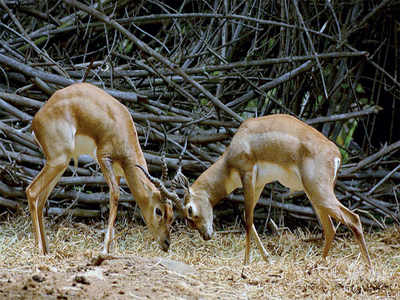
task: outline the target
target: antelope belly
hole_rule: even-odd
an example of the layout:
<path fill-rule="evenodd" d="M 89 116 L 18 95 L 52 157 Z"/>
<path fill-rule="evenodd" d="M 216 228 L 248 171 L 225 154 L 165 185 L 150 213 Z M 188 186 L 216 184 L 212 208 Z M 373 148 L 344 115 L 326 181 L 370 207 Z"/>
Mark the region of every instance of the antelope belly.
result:
<path fill-rule="evenodd" d="M 301 179 L 300 173 L 297 167 L 293 165 L 294 166 L 283 167 L 277 164 L 267 162 L 257 163 L 257 186 L 262 186 L 268 183 L 275 181 L 279 181 L 283 185 L 287 187 L 293 191 L 299 191 L 303 190 L 303 187 Z"/>
<path fill-rule="evenodd" d="M 78 158 L 81 155 L 88 155 L 92 157 L 97 162 L 97 158 L 96 154 L 97 150 L 97 146 L 94 140 L 91 138 L 87 136 L 83 135 L 76 135 L 75 138 L 75 145 L 73 155 L 74 160 Z M 124 173 L 122 168 L 119 162 L 112 161 L 112 165 L 115 175 L 115 176 L 119 176 L 124 177 Z"/>
<path fill-rule="evenodd" d="M 94 159 L 96 160 L 96 155 L 97 147 L 95 141 L 91 138 L 87 136 L 83 135 L 76 135 L 75 138 L 75 142 L 73 154 L 73 157 L 78 157 L 81 155 L 89 155 Z"/>

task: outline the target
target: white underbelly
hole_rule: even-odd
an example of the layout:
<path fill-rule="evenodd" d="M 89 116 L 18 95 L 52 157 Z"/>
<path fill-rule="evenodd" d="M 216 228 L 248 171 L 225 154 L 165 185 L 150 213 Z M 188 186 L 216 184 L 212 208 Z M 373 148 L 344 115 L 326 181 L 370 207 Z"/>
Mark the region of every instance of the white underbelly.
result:
<path fill-rule="evenodd" d="M 256 172 L 255 185 L 258 188 L 264 187 L 267 184 L 272 182 L 277 181 L 291 190 L 291 192 L 304 190 L 302 182 L 300 173 L 297 167 L 293 165 L 292 167 L 284 168 L 277 164 L 263 162 L 265 163 L 259 163 L 254 166 Z M 242 183 L 240 177 L 239 172 L 233 170 L 229 179 L 226 183 L 226 189 L 228 193 L 229 193 L 238 188 L 242 187 Z"/>
<path fill-rule="evenodd" d="M 299 170 L 295 165 L 285 168 L 284 168 L 277 164 L 266 162 L 256 164 L 257 173 L 256 186 L 261 187 L 268 183 L 275 181 L 279 181 L 283 185 L 287 187 L 292 191 L 303 191 L 303 186 Z"/>
<path fill-rule="evenodd" d="M 93 139 L 87 136 L 83 135 L 76 135 L 75 138 L 73 154 L 72 156 L 74 157 L 78 157 L 81 155 L 89 155 L 94 159 L 96 160 L 97 145 Z"/>

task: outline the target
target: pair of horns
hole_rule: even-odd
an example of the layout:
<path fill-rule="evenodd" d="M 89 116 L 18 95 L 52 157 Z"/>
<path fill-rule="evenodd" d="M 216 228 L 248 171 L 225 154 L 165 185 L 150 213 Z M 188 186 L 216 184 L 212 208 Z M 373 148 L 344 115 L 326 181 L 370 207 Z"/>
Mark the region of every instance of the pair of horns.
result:
<path fill-rule="evenodd" d="M 142 170 L 145 175 L 159 190 L 163 199 L 170 199 L 175 205 L 179 210 L 183 210 L 183 204 L 175 192 L 171 192 L 167 189 L 162 181 L 150 175 L 146 169 L 139 165 L 135 165 Z M 179 181 L 186 182 L 187 184 L 184 188 L 188 187 L 188 182 L 187 178 L 183 175 L 181 171 L 180 172 L 181 167 L 179 167 L 179 169 L 180 175 L 176 174 L 173 180 L 174 181 L 178 182 Z"/>
<path fill-rule="evenodd" d="M 162 173 L 161 180 L 150 175 L 146 169 L 139 165 L 135 165 L 143 171 L 146 176 L 159 190 L 163 199 L 170 199 L 174 203 L 178 210 L 184 211 L 183 201 L 181 201 L 175 192 L 176 188 L 180 186 L 185 190 L 189 190 L 189 182 L 185 175 L 182 172 L 182 166 L 183 156 L 186 150 L 187 146 L 187 135 L 186 137 L 184 147 L 183 147 L 178 160 L 178 168 L 174 177 L 171 182 L 171 187 L 172 191 L 170 191 L 165 187 L 163 182 L 167 181 L 168 177 L 168 167 L 166 161 L 165 155 L 165 151 L 167 143 L 167 134 L 164 127 L 164 137 L 165 137 L 162 155 L 161 154 L 162 169 Z"/>

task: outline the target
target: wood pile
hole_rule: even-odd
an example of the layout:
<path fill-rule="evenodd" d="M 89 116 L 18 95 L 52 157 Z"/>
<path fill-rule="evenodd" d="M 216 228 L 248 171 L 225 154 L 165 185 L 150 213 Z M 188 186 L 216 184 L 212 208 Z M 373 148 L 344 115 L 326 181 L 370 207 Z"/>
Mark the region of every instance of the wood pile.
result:
<path fill-rule="evenodd" d="M 179 154 L 187 141 L 182 171 L 193 180 L 221 155 L 241 122 L 246 118 L 278 113 L 292 114 L 319 129 L 342 149 L 344 160 L 337 183 L 337 196 L 344 204 L 360 214 L 364 224 L 382 227 L 397 221 L 399 210 L 398 196 L 399 165 L 395 155 L 400 146 L 395 113 L 400 84 L 395 75 L 400 64 L 393 49 L 398 49 L 394 21 L 390 19 L 400 1 L 364 1 L 353 3 L 342 1 L 241 1 L 230 0 L 168 2 L 160 1 L 88 1 L 82 2 L 67 0 L 62 1 L 0 0 L 0 209 L 13 211 L 26 207 L 25 189 L 44 164 L 44 159 L 30 132 L 30 123 L 34 115 L 53 92 L 74 82 L 85 81 L 103 88 L 130 108 L 151 173 L 158 176 L 161 171 L 160 153 L 165 152 L 168 166 L 171 172 L 177 168 Z M 97 164 L 88 157 L 81 157 L 77 170 L 71 165 L 49 198 L 47 214 L 71 214 L 75 216 L 103 216 L 108 200 L 107 187 Z M 288 194 L 281 185 L 273 184 L 265 188 L 255 215 L 258 226 L 271 217 L 281 225 L 316 220 L 310 204 L 303 193 Z M 243 198 L 239 191 L 221 203 L 216 212 L 221 223 L 240 218 Z M 134 200 L 122 181 L 121 204 L 127 207 L 134 206 Z M 378 116 L 385 113 L 386 119 L 381 121 Z"/>

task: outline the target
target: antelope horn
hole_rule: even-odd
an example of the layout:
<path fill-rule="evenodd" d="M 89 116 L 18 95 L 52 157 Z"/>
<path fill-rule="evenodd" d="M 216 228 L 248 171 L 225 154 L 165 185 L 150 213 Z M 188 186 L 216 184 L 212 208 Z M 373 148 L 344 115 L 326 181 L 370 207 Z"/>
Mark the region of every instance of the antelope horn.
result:
<path fill-rule="evenodd" d="M 161 156 L 161 160 L 162 172 L 161 181 L 164 182 L 168 179 L 168 167 L 166 161 L 165 152 L 163 152 Z"/>
<path fill-rule="evenodd" d="M 173 202 L 179 210 L 183 210 L 183 205 L 176 193 L 173 193 L 169 191 L 168 190 L 164 185 L 161 180 L 150 175 L 146 169 L 139 165 L 135 166 L 142 170 L 145 175 L 159 190 L 161 194 L 164 199 L 167 198 L 173 201 Z"/>
<path fill-rule="evenodd" d="M 177 185 L 181 185 L 182 186 L 184 190 L 189 190 L 189 182 L 186 176 L 182 173 L 181 168 L 180 166 L 178 170 L 172 181 L 172 184 L 176 187 Z"/>
<path fill-rule="evenodd" d="M 164 182 L 168 180 L 168 168 L 165 155 L 167 146 L 167 133 L 164 125 L 162 125 L 163 130 L 164 134 L 164 141 L 162 153 L 161 158 L 161 162 L 162 172 L 161 181 Z"/>
<path fill-rule="evenodd" d="M 186 135 L 185 144 L 180 154 L 178 161 L 178 168 L 174 177 L 172 181 L 172 185 L 173 184 L 175 188 L 178 184 L 182 186 L 185 190 L 189 190 L 189 182 L 187 178 L 182 172 L 182 166 L 183 156 L 186 150 L 187 146 L 187 137 Z"/>

